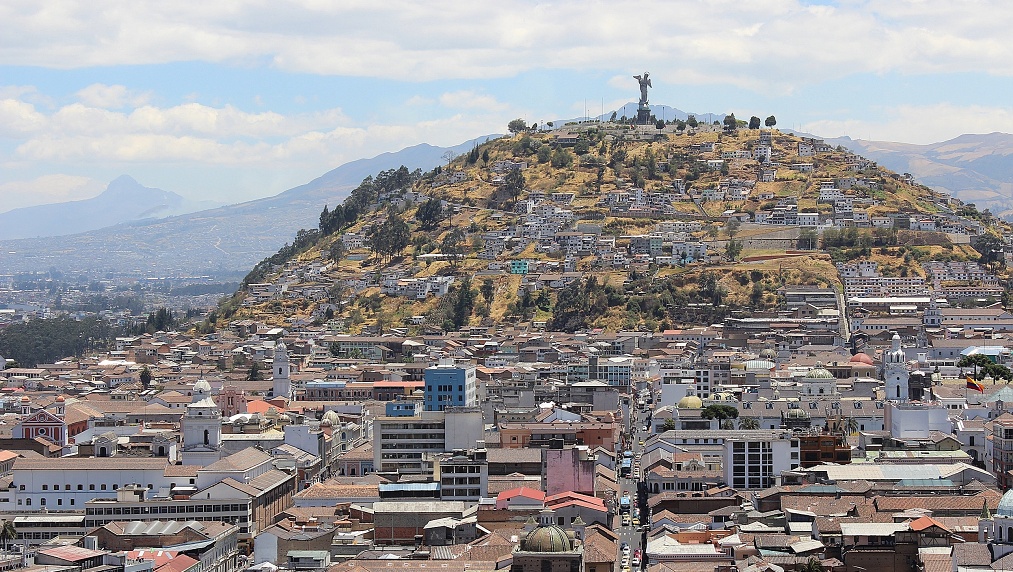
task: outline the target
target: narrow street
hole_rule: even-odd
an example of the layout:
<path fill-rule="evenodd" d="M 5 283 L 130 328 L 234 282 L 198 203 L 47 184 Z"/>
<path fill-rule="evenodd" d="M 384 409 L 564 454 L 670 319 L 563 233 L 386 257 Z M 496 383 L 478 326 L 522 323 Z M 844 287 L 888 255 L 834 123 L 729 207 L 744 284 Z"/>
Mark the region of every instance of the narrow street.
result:
<path fill-rule="evenodd" d="M 619 518 L 619 525 L 616 531 L 621 544 L 627 544 L 630 548 L 628 557 L 624 555 L 624 551 L 620 551 L 620 560 L 617 564 L 617 570 L 621 570 L 626 566 L 630 566 L 634 555 L 640 552 L 642 561 L 644 548 L 642 541 L 644 535 L 640 527 L 648 524 L 646 520 L 647 514 L 642 506 L 638 488 L 639 479 L 642 478 L 640 460 L 643 449 L 642 440 L 646 438 L 646 434 L 643 430 L 642 413 L 637 405 L 637 397 L 635 393 L 631 398 L 626 421 L 626 431 L 630 438 L 628 444 L 630 449 L 633 453 L 633 466 L 632 473 L 628 476 L 619 478 L 620 492 L 620 497 L 628 495 L 631 500 L 630 520 L 628 522 L 622 514 Z"/>

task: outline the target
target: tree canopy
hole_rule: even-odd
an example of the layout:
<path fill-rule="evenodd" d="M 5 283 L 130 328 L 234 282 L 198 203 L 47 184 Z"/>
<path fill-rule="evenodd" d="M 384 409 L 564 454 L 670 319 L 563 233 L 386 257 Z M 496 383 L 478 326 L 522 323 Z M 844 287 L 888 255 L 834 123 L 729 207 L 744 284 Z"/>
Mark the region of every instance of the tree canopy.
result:
<path fill-rule="evenodd" d="M 509 121 L 507 128 L 511 133 L 516 134 L 522 132 L 527 131 L 528 127 L 526 121 L 520 118 Z"/>

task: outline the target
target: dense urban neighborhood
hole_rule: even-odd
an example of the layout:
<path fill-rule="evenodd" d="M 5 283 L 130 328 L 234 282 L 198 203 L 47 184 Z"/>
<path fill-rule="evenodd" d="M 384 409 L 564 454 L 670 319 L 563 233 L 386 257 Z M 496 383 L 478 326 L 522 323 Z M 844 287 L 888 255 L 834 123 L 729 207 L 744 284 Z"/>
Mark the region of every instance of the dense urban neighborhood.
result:
<path fill-rule="evenodd" d="M 1013 315 L 1010 298 L 1011 230 L 1005 222 L 818 138 L 778 131 L 775 120 L 661 121 L 643 116 L 542 126 L 510 122 L 512 135 L 487 142 L 427 173 L 396 168 L 371 176 L 338 203 L 322 206 L 319 223 L 251 270 L 235 293 L 220 300 L 199 279 L 179 297 L 158 296 L 133 309 L 90 311 L 95 295 L 117 291 L 108 279 L 71 287 L 41 275 L 1 277 L 0 387 L 0 567 L 75 572 L 397 571 L 624 572 L 979 572 L 1013 567 L 1013 387 Z M 87 318 L 112 327 L 108 347 L 77 333 L 72 352 L 11 342 L 34 324 Z"/>

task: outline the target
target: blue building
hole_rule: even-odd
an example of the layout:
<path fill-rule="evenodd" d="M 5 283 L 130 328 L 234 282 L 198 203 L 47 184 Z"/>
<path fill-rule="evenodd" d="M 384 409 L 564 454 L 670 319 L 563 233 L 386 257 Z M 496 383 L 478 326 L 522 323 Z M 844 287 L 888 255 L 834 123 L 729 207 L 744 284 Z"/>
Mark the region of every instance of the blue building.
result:
<path fill-rule="evenodd" d="M 464 366 L 458 366 L 450 359 L 440 361 L 439 365 L 425 369 L 424 374 L 425 387 L 424 394 L 424 411 L 444 411 L 448 406 L 455 407 L 472 407 L 477 406 L 477 380 L 475 367 L 470 365 Z"/>

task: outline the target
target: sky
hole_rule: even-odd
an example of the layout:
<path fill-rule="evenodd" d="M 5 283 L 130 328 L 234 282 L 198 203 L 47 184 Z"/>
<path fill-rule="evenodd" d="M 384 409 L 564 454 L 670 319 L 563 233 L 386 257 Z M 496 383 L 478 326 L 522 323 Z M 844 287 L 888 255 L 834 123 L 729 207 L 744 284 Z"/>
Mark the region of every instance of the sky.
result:
<path fill-rule="evenodd" d="M 345 162 L 421 143 L 450 146 L 483 135 L 503 132 L 511 118 L 542 122 L 607 112 L 640 97 L 634 74 L 651 72 L 650 102 L 697 113 L 735 113 L 739 118 L 776 116 L 778 126 L 822 135 L 918 143 L 943 141 L 964 133 L 1013 132 L 1013 43 L 1006 39 L 1013 20 L 1013 3 L 1003 0 L 721 0 L 498 2 L 431 0 L 176 0 L 172 2 L 89 0 L 4 0 L 0 12 L 0 213 L 18 207 L 93 197 L 120 174 L 191 199 L 233 203 L 272 195 L 306 182 Z"/>

